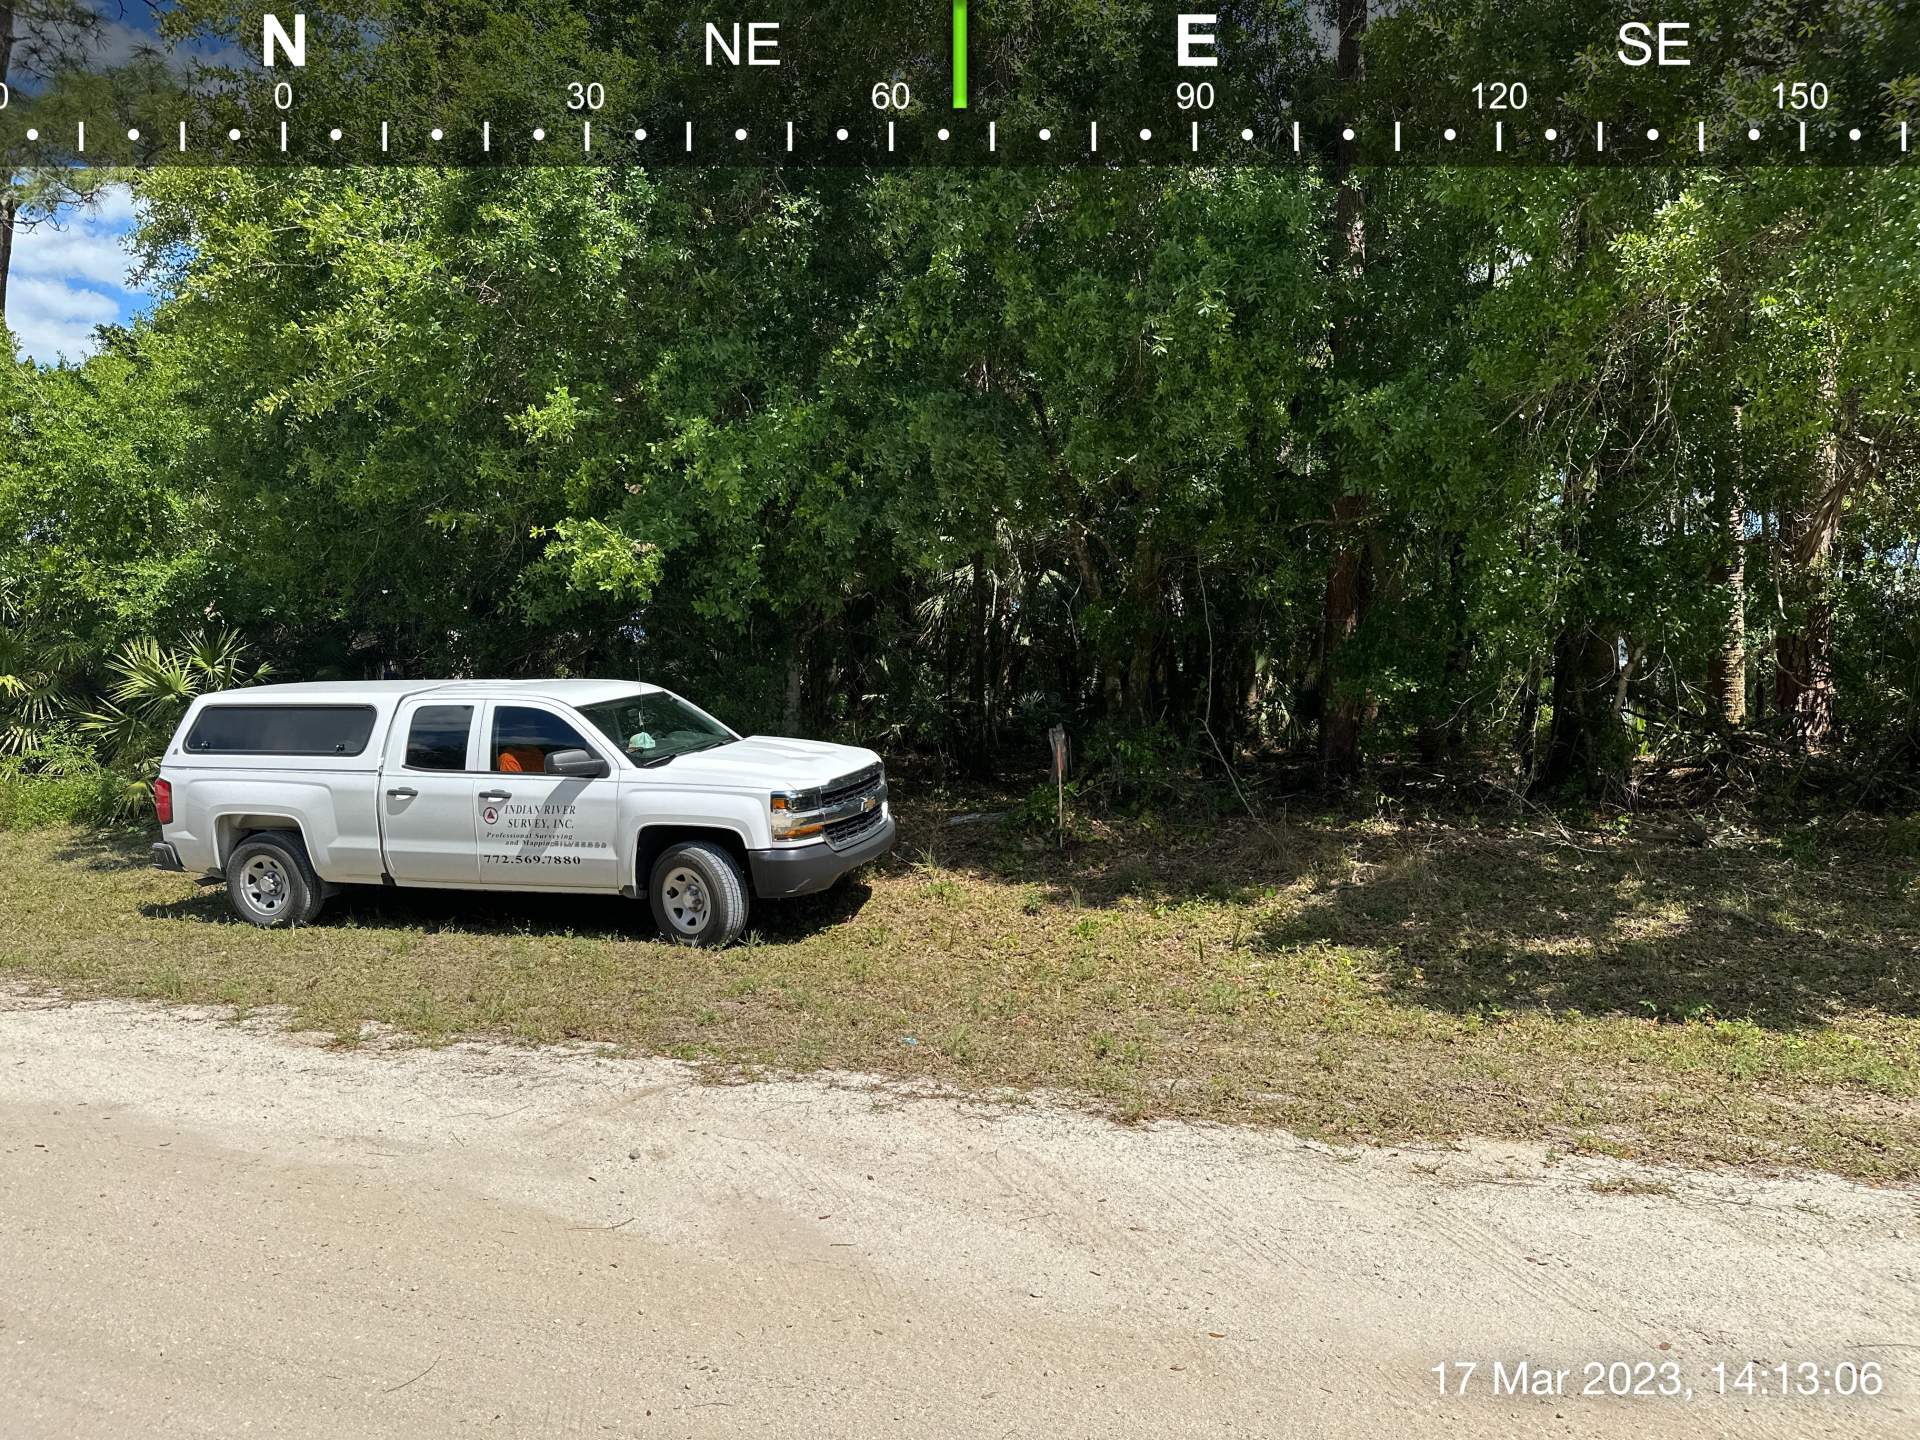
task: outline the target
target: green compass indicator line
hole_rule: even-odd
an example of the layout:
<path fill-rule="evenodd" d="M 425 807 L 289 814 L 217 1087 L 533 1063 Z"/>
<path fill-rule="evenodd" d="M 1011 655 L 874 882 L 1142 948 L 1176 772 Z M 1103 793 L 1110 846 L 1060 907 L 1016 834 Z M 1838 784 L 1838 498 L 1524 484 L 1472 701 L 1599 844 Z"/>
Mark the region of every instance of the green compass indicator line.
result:
<path fill-rule="evenodd" d="M 963 110 L 968 108 L 967 67 L 967 0 L 952 0 L 952 109 Z"/>

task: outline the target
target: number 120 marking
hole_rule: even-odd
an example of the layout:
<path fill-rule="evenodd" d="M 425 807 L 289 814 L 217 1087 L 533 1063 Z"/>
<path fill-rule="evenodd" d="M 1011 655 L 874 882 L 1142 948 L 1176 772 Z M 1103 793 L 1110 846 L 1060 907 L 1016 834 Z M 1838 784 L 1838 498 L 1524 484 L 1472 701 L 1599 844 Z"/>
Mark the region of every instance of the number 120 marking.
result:
<path fill-rule="evenodd" d="M 1474 85 L 1473 90 L 1479 109 L 1522 111 L 1527 105 L 1529 97 L 1527 86 L 1522 82 L 1497 81 L 1489 83 L 1484 82 Z"/>

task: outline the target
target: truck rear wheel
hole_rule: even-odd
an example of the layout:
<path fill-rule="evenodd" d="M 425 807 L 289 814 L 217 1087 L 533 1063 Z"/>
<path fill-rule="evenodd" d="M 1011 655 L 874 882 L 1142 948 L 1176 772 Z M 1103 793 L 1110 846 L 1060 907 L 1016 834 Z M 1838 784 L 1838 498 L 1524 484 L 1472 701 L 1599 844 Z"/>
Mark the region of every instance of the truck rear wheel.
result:
<path fill-rule="evenodd" d="M 323 885 L 313 870 L 300 837 L 291 831 L 270 831 L 251 834 L 234 847 L 225 867 L 230 905 L 240 918 L 263 928 L 293 927 L 311 923 L 318 915 L 324 902 Z"/>
<path fill-rule="evenodd" d="M 735 939 L 744 928 L 749 914 L 746 883 L 738 862 L 722 847 L 709 841 L 686 841 L 671 846 L 654 862 L 649 885 L 649 897 L 654 919 L 665 936 L 675 944 L 705 947 L 722 947 Z"/>

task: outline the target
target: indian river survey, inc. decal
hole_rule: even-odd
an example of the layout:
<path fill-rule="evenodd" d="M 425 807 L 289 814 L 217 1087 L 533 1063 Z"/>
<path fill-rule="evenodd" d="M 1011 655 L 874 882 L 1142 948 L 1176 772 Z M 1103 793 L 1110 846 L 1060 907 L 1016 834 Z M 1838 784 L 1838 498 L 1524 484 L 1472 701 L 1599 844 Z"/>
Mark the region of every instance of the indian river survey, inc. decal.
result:
<path fill-rule="evenodd" d="M 493 840 L 515 843 L 524 851 L 592 850 L 605 848 L 601 843 L 579 837 L 576 831 L 577 807 L 571 802 L 487 804 L 482 811 L 482 820 L 491 830 Z"/>

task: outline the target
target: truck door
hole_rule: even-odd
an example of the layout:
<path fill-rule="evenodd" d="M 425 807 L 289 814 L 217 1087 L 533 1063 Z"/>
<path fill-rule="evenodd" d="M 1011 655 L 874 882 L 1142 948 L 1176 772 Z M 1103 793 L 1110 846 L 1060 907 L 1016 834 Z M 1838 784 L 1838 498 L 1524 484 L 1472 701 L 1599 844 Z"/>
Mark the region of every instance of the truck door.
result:
<path fill-rule="evenodd" d="M 380 808 L 386 871 L 400 885 L 474 886 L 480 882 L 473 797 L 478 756 L 477 705 L 438 702 L 428 695 L 405 700 L 396 715 L 380 780 Z"/>
<path fill-rule="evenodd" d="M 581 727 L 542 701 L 489 703 L 483 774 L 472 786 L 479 837 L 479 871 L 482 884 L 525 889 L 591 889 L 616 892 L 627 878 L 619 874 L 616 841 L 619 789 L 618 760 L 590 727 Z M 547 775 L 543 771 L 547 755 L 566 749 L 585 750 L 608 761 L 612 773 L 602 778 L 586 779 Z"/>

